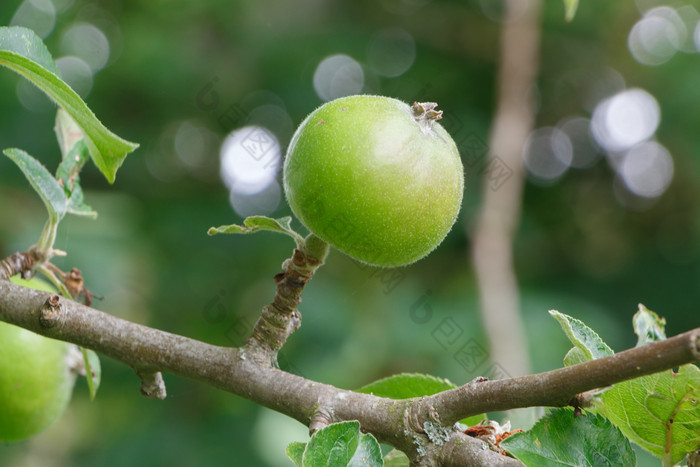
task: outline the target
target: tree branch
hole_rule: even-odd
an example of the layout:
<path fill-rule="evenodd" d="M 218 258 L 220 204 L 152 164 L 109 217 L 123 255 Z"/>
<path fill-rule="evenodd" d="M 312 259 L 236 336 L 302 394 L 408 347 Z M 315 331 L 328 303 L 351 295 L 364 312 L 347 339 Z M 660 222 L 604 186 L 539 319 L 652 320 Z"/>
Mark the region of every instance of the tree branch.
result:
<path fill-rule="evenodd" d="M 472 382 L 455 389 L 443 392 L 430 397 L 422 416 L 426 418 L 428 410 L 439 413 L 443 423 L 448 424 L 468 416 L 486 412 L 536 406 L 560 406 L 577 405 L 577 395 L 593 389 L 609 386 L 619 382 L 655 373 L 696 361 L 700 361 L 700 327 L 668 339 L 620 352 L 611 356 L 543 373 L 494 381 Z"/>
<path fill-rule="evenodd" d="M 161 371 L 203 382 L 246 398 L 289 416 L 308 426 L 321 407 L 333 417 L 331 421 L 359 420 L 364 431 L 373 433 L 378 439 L 407 453 L 415 465 L 465 465 L 466 459 L 474 465 L 519 465 L 488 449 L 482 453 L 487 459 L 477 461 L 477 451 L 483 451 L 483 442 L 451 432 L 450 442 L 438 447 L 428 439 L 422 427 L 428 421 L 448 427 L 456 420 L 476 413 L 536 405 L 547 406 L 565 406 L 581 392 L 700 360 L 700 328 L 663 341 L 618 353 L 612 356 L 549 372 L 504 380 L 469 383 L 459 388 L 423 398 L 392 400 L 345 390 L 290 374 L 246 356 L 246 349 L 219 347 L 124 320 L 61 297 L 55 307 L 60 310 L 50 328 L 41 324 L 42 310 L 53 294 L 22 287 L 0 279 L 0 320 L 23 327 L 39 334 L 84 346 L 121 361 L 143 372 Z"/>
<path fill-rule="evenodd" d="M 519 462 L 484 448 L 484 442 L 464 435 L 452 424 L 466 416 L 484 412 L 536 405 L 558 406 L 571 404 L 578 393 L 700 359 L 700 329 L 667 340 L 602 359 L 546 373 L 498 381 L 473 382 L 456 389 L 427 397 L 402 400 L 394 400 L 343 390 L 284 372 L 276 368 L 276 355 L 287 339 L 300 325 L 301 316 L 297 308 L 303 288 L 323 262 L 328 246 L 315 238 L 307 238 L 308 245 L 295 249 L 293 256 L 284 262 L 282 272 L 275 277 L 277 292 L 271 304 L 265 307 L 246 345 L 241 348 L 219 347 L 124 320 L 56 295 L 22 287 L 0 279 L 0 320 L 23 327 L 42 335 L 87 347 L 132 366 L 141 381 L 141 392 L 148 397 L 163 399 L 166 395 L 161 371 L 203 382 L 246 398 L 296 419 L 314 431 L 329 423 L 345 420 L 359 420 L 363 430 L 374 434 L 378 439 L 407 453 L 413 465 L 429 466 L 448 465 L 519 465 Z M 12 272 L 25 272 L 29 263 L 13 255 L 2 263 L 11 266 Z M 438 440 L 426 427 L 437 428 L 441 434 Z"/>
<path fill-rule="evenodd" d="M 251 357 L 272 363 L 272 365 L 277 366 L 277 354 L 284 344 L 289 336 L 301 326 L 301 315 L 297 308 L 301 300 L 301 294 L 304 287 L 311 279 L 316 269 L 322 265 L 329 246 L 324 243 L 325 247 L 317 254 L 321 259 L 311 255 L 306 251 L 295 249 L 292 257 L 284 262 L 282 266 L 283 271 L 275 276 L 276 288 L 276 293 L 271 304 L 264 307 L 261 314 L 246 345 L 246 351 Z"/>

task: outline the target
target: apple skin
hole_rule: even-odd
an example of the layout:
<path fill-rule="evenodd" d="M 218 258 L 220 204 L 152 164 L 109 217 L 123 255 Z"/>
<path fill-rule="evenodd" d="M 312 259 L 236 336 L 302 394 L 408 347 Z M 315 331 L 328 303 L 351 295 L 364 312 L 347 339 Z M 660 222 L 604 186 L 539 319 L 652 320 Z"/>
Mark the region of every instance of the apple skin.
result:
<path fill-rule="evenodd" d="M 75 380 L 75 375 L 68 366 L 66 357 L 70 348 L 69 344 L 41 336 L 19 327 L 0 321 L 0 442 L 14 442 L 32 437 L 51 425 L 64 411 L 70 400 Z M 55 292 L 50 285 L 36 278 L 26 281 L 15 276 L 10 280 L 19 285 L 46 291 Z"/>
<path fill-rule="evenodd" d="M 357 260 L 374 266 L 393 267 L 408 265 L 424 257 L 439 245 L 453 226 L 460 208 L 464 189 L 463 167 L 455 142 L 438 122 L 418 119 L 411 106 L 399 100 L 380 96 L 360 95 L 340 98 L 325 104 L 313 111 L 298 127 L 289 145 L 284 164 L 284 188 L 289 205 L 296 216 L 311 232 L 334 247 Z"/>

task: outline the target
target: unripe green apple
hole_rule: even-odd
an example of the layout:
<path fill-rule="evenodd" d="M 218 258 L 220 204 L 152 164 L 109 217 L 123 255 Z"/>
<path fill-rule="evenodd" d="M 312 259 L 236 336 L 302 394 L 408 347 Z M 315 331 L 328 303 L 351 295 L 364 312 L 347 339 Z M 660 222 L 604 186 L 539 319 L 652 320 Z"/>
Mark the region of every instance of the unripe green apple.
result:
<path fill-rule="evenodd" d="M 376 266 L 395 267 L 412 263 L 424 257 L 439 245 L 453 226 L 461 206 L 464 184 L 463 167 L 454 141 L 437 121 L 441 116 L 433 103 L 408 105 L 396 99 L 378 96 L 360 95 L 336 99 L 323 105 L 311 113 L 297 129 L 289 145 L 284 165 L 284 188 L 289 205 L 299 220 L 314 234 L 339 250 L 360 261 Z"/>
<path fill-rule="evenodd" d="M 0 442 L 9 442 L 27 439 L 48 427 L 63 413 L 70 399 L 76 375 L 70 370 L 67 360 L 69 344 L 41 336 L 16 326 L 0 322 Z M 10 279 L 17 284 L 45 291 L 54 292 L 50 285 L 36 278 L 26 281 L 16 276 Z"/>

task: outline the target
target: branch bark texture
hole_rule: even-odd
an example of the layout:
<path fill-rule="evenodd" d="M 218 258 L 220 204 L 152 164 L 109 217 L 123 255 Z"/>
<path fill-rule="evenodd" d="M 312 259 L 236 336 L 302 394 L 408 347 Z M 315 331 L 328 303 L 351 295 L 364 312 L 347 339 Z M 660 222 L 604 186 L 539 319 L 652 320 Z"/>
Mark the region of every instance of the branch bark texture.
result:
<path fill-rule="evenodd" d="M 131 366 L 141 373 L 161 371 L 202 382 L 243 397 L 289 416 L 308 426 L 321 408 L 333 416 L 331 421 L 359 420 L 363 430 L 374 434 L 380 441 L 394 446 L 408 454 L 414 465 L 520 465 L 517 461 L 484 449 L 481 441 L 465 436 L 450 425 L 463 417 L 483 412 L 535 405 L 566 406 L 578 393 L 694 361 L 700 360 L 700 328 L 669 339 L 626 351 L 609 357 L 550 372 L 504 380 L 470 383 L 453 390 L 422 398 L 394 400 L 353 392 L 303 378 L 277 369 L 269 362 L 249 357 L 247 348 L 220 347 L 124 320 L 62 297 L 54 305 L 60 312 L 50 327 L 42 324 L 41 316 L 47 302 L 55 302 L 55 295 L 22 287 L 0 279 L 0 320 L 26 328 L 39 334 L 84 346 Z M 440 446 L 432 444 L 422 430 L 426 422 L 438 423 L 450 430 L 450 441 Z"/>

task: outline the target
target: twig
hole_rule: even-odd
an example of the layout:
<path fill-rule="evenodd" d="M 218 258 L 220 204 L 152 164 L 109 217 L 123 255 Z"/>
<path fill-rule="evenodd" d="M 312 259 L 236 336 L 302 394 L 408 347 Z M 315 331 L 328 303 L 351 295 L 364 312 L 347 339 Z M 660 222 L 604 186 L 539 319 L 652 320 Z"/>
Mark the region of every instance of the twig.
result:
<path fill-rule="evenodd" d="M 283 271 L 275 276 L 276 288 L 276 293 L 272 303 L 264 307 L 261 314 L 243 351 L 249 357 L 260 359 L 277 367 L 277 353 L 285 343 L 288 337 L 301 326 L 301 315 L 297 308 L 301 300 L 301 294 L 305 286 L 311 279 L 316 269 L 322 265 L 329 246 L 324 243 L 325 247 L 318 258 L 313 256 L 305 249 L 296 248 L 292 257 L 284 262 L 282 266 Z"/>
<path fill-rule="evenodd" d="M 150 371 L 136 371 L 137 376 L 141 379 L 141 394 L 148 398 L 164 400 L 167 395 L 166 389 L 162 373 L 158 371 L 154 372 Z"/>

